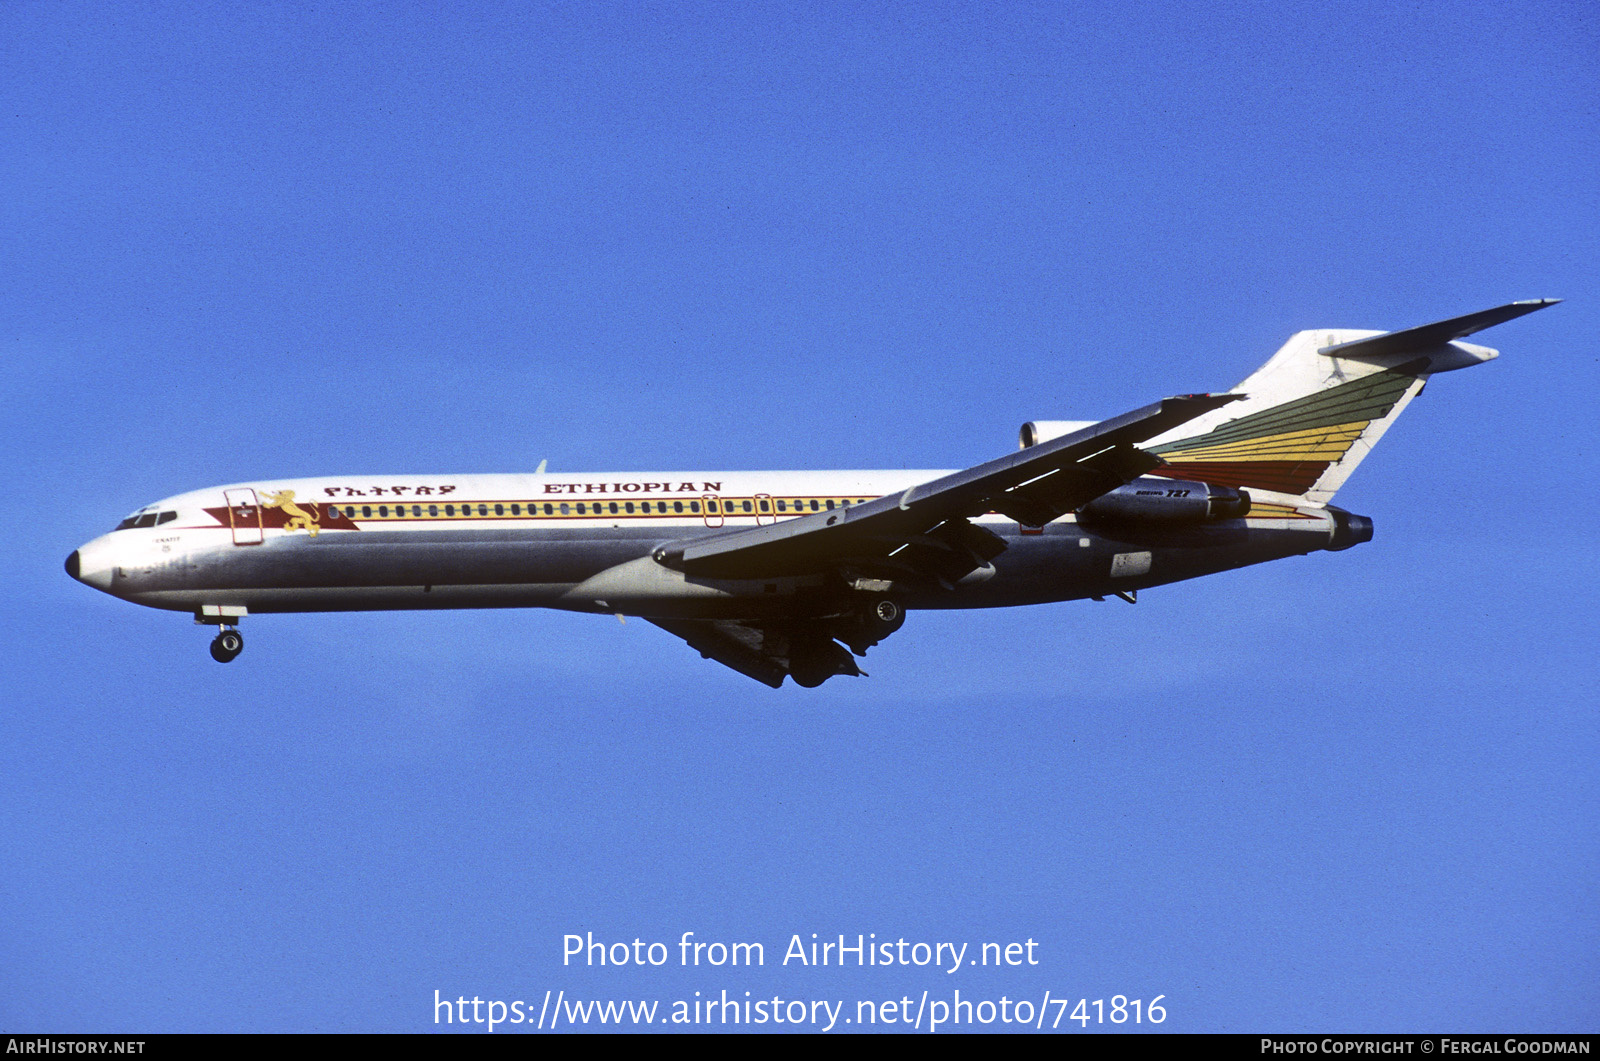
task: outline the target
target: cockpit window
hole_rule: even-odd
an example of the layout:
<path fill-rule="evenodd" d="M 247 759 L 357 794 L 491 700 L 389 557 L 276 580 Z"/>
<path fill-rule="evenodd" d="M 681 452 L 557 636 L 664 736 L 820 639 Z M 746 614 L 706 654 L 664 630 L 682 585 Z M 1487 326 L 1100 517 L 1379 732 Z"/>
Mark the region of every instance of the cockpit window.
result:
<path fill-rule="evenodd" d="M 175 511 L 158 512 L 151 510 L 135 512 L 123 520 L 114 528 L 113 532 L 131 529 L 149 528 L 175 520 L 179 514 Z"/>

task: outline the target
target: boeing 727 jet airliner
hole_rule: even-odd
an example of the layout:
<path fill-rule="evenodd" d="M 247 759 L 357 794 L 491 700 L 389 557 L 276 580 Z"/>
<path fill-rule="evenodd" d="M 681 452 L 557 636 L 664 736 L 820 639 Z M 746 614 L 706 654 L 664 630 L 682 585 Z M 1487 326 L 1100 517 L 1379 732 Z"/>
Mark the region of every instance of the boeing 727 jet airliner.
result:
<path fill-rule="evenodd" d="M 1432 375 L 1493 360 L 1498 353 L 1461 339 L 1559 301 L 1535 299 L 1397 332 L 1301 331 L 1232 393 L 1179 395 L 1102 422 L 1040 421 L 1023 425 L 1020 451 L 962 471 L 893 471 L 544 474 L 352 476 L 249 482 L 194 491 L 145 506 L 67 558 L 69 575 L 111 595 L 146 606 L 184 612 L 218 629 L 211 655 L 227 663 L 243 650 L 238 621 L 255 613 L 381 609 L 537 607 L 644 617 L 711 659 L 775 688 L 787 677 L 808 688 L 837 675 L 861 675 L 856 658 L 901 627 L 908 609 L 996 607 L 1114 596 L 1133 602 L 1141 589 L 1316 550 L 1342 550 L 1372 539 L 1372 521 L 1331 505 L 1333 495 Z"/>

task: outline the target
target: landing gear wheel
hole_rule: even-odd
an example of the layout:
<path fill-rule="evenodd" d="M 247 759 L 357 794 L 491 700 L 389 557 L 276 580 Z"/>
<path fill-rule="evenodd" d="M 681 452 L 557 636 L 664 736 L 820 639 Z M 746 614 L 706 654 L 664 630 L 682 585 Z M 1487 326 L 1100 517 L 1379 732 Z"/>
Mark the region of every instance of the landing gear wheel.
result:
<path fill-rule="evenodd" d="M 886 636 L 898 629 L 904 623 L 904 611 L 898 602 L 890 598 L 879 598 L 868 608 L 869 615 L 884 631 L 882 636 Z"/>
<path fill-rule="evenodd" d="M 867 599 L 837 625 L 836 635 L 847 644 L 855 655 L 864 655 L 869 648 L 877 644 L 901 628 L 905 621 L 905 610 L 898 600 L 888 597 L 877 597 Z"/>
<path fill-rule="evenodd" d="M 805 656 L 790 659 L 790 674 L 796 684 L 803 688 L 816 688 L 833 676 L 834 672 L 831 662 L 825 660 L 819 655 Z"/>
<path fill-rule="evenodd" d="M 790 674 L 796 684 L 803 688 L 814 688 L 819 686 L 834 675 L 831 670 L 819 668 L 813 660 L 793 660 L 790 666 Z"/>
<path fill-rule="evenodd" d="M 231 662 L 242 652 L 243 644 L 242 635 L 236 630 L 229 629 L 220 632 L 210 645 L 210 651 L 212 658 L 221 663 Z"/>
<path fill-rule="evenodd" d="M 804 688 L 815 688 L 837 674 L 859 673 L 850 654 L 842 647 L 830 640 L 823 643 L 806 646 L 792 655 L 789 662 L 790 675 L 796 684 Z"/>

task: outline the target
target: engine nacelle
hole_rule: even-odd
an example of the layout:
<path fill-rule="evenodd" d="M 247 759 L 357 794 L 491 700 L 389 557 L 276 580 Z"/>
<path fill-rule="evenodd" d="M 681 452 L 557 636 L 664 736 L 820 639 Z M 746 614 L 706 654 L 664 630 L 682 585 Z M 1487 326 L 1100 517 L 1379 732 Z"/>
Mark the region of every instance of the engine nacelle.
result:
<path fill-rule="evenodd" d="M 1334 520 L 1334 529 L 1327 547 L 1328 551 L 1341 551 L 1372 540 L 1373 534 L 1373 521 L 1368 517 L 1357 515 L 1332 505 L 1327 507 Z"/>
<path fill-rule="evenodd" d="M 1244 517 L 1252 507 L 1249 494 L 1243 490 L 1193 481 L 1186 481 L 1147 476 L 1135 480 L 1099 497 L 1078 510 L 1078 521 L 1086 525 L 1095 524 L 1136 523 L 1169 525 L 1198 523 Z"/>
<path fill-rule="evenodd" d="M 1023 424 L 1020 430 L 1019 448 L 1024 449 L 1095 425 L 1098 421 L 1033 421 Z"/>

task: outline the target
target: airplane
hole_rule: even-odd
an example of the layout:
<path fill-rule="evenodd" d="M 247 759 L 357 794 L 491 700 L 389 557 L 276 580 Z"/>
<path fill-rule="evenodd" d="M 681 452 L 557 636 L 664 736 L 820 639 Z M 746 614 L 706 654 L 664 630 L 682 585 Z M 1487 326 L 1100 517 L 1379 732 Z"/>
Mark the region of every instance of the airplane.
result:
<path fill-rule="evenodd" d="M 811 689 L 838 675 L 863 676 L 856 658 L 900 629 L 909 610 L 999 607 L 1114 597 L 1135 603 L 1139 590 L 1312 551 L 1342 551 L 1372 539 L 1373 521 L 1330 504 L 1334 494 L 1432 376 L 1493 360 L 1499 352 L 1462 339 L 1560 301 L 1522 301 L 1406 330 L 1302 330 L 1232 392 L 1177 395 L 1105 421 L 1035 421 L 1022 425 L 1019 450 L 961 471 L 775 471 L 595 474 L 531 474 L 347 476 L 259 481 L 207 488 L 148 504 L 68 556 L 68 575 L 124 601 L 193 614 L 196 623 L 218 627 L 210 652 L 221 663 L 242 652 L 241 618 L 275 612 L 534 607 L 644 618 L 709 658 L 776 689 L 787 679 Z"/>

